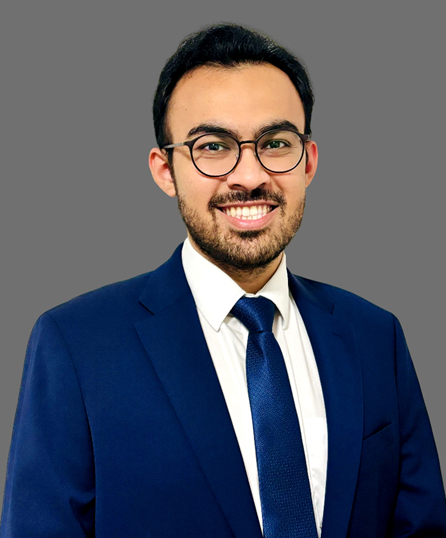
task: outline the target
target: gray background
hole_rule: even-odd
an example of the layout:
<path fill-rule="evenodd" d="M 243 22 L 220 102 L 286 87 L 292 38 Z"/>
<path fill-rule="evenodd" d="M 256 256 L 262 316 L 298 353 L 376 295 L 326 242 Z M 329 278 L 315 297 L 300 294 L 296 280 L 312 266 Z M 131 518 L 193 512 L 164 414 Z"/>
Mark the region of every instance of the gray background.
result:
<path fill-rule="evenodd" d="M 0 486 L 2 490 L 26 344 L 34 322 L 42 312 L 85 291 L 157 268 L 186 236 L 174 202 L 153 184 L 147 165 L 147 155 L 154 142 L 150 104 L 160 70 L 183 36 L 204 24 L 220 21 L 242 22 L 266 32 L 302 57 L 309 68 L 316 95 L 313 131 L 320 150 L 320 168 L 308 192 L 307 208 L 302 228 L 288 250 L 289 267 L 298 274 L 346 288 L 395 313 L 403 324 L 431 417 L 443 468 L 446 464 L 444 372 L 445 291 L 444 220 L 445 187 L 444 168 L 445 144 L 444 3 L 431 1 L 414 5 L 410 2 L 273 2 L 264 4 L 225 2 L 167 2 L 153 6 L 151 2 L 39 2 L 2 2 L 0 14 L 1 94 L 1 168 L 0 227 L 1 239 Z"/>

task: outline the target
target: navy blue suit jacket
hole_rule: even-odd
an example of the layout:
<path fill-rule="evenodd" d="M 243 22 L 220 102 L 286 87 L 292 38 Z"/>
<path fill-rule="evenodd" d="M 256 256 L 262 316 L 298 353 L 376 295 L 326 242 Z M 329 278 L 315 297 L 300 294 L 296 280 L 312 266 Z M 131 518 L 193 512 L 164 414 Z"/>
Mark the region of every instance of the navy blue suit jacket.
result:
<path fill-rule="evenodd" d="M 262 538 L 241 454 L 183 269 L 179 247 L 170 260 L 156 271 L 88 293 L 44 314 L 36 323 L 29 342 L 9 458 L 0 538 L 78 538 L 88 536 L 99 538 L 223 537 Z M 328 427 L 328 467 L 322 538 L 446 537 L 446 504 L 435 445 L 422 396 L 400 325 L 391 314 L 341 289 L 289 275 L 289 284 L 309 334 L 319 370 L 325 402 Z"/>

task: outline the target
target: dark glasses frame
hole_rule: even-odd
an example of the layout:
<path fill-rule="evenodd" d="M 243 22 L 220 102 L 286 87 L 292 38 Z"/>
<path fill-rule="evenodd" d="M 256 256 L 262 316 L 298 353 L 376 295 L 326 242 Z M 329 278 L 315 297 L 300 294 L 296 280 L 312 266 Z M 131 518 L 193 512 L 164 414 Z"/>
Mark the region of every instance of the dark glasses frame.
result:
<path fill-rule="evenodd" d="M 205 133 L 191 140 L 178 143 L 165 145 L 161 149 L 167 150 L 176 148 L 177 147 L 187 146 L 189 149 L 192 161 L 196 169 L 205 176 L 214 178 L 223 177 L 233 172 L 239 163 L 241 158 L 241 146 L 244 144 L 255 144 L 255 153 L 259 162 L 264 169 L 272 173 L 285 173 L 289 172 L 298 166 L 302 160 L 305 150 L 305 145 L 311 138 L 311 134 L 303 134 L 290 129 L 273 129 L 262 134 L 255 140 L 251 140 L 239 141 L 231 135 L 219 132 L 211 132 Z M 204 137 L 210 135 L 224 136 L 235 141 L 238 146 L 238 153 L 235 165 L 226 173 L 217 175 L 211 175 L 204 172 L 199 168 L 195 162 L 193 155 L 193 148 L 197 141 Z M 276 171 L 268 168 L 263 164 L 258 152 L 258 142 L 265 136 L 279 132 L 291 132 L 297 135 L 302 141 L 302 153 L 300 158 L 294 166 L 284 171 Z"/>

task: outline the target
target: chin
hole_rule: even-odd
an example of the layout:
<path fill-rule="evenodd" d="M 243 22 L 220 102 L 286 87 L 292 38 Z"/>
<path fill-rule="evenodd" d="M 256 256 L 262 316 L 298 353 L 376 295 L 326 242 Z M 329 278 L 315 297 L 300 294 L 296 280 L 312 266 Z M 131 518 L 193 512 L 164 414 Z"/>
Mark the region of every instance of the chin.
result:
<path fill-rule="evenodd" d="M 240 271 L 251 271 L 266 267 L 281 254 L 294 235 L 290 237 L 271 236 L 267 229 L 231 232 L 223 235 L 218 234 L 206 235 L 198 234 L 196 229 L 193 230 L 189 229 L 189 233 L 192 239 L 201 251 L 212 261 L 217 265 Z"/>

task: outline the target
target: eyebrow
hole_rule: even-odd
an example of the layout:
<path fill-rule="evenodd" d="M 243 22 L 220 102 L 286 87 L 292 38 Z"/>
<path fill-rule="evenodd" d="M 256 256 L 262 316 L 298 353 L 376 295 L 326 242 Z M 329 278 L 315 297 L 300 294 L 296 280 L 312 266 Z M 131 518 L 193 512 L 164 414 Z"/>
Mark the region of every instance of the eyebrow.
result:
<path fill-rule="evenodd" d="M 187 138 L 197 134 L 215 133 L 226 134 L 236 139 L 240 139 L 239 133 L 234 130 L 217 124 L 207 123 L 203 123 L 191 128 L 187 135 Z M 296 125 L 287 120 L 276 120 L 257 129 L 254 133 L 254 139 L 258 138 L 267 131 L 276 130 L 290 130 L 300 132 Z"/>
<path fill-rule="evenodd" d="M 227 134 L 237 139 L 238 133 L 231 129 L 220 126 L 222 125 L 204 123 L 198 125 L 194 127 L 188 132 L 187 137 L 188 138 L 196 134 L 217 133 L 223 134 Z"/>

